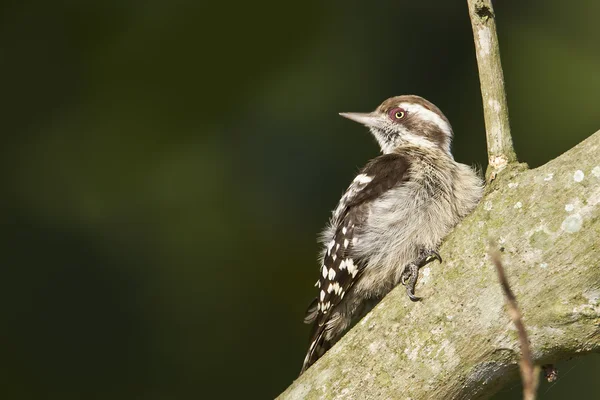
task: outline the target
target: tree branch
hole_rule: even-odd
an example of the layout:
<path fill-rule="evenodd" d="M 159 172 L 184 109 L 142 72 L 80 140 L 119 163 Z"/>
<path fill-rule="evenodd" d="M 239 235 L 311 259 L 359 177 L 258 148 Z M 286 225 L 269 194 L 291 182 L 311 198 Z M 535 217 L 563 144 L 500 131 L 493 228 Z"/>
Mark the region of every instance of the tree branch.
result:
<path fill-rule="evenodd" d="M 489 182 L 509 164 L 517 161 L 513 146 L 510 129 L 507 103 L 496 28 L 494 11 L 490 0 L 467 0 L 474 38 L 481 89 L 485 122 L 489 166 L 486 174 Z"/>
<path fill-rule="evenodd" d="M 456 227 L 440 249 L 445 264 L 424 267 L 417 290 L 424 300 L 418 303 L 409 302 L 403 288 L 396 288 L 329 351 L 282 394 L 279 399 L 407 399 L 472 399 L 492 395 L 507 381 L 518 377 L 519 348 L 517 332 L 504 311 L 503 296 L 487 251 L 490 238 L 504 247 L 503 258 L 512 267 L 507 271 L 529 332 L 533 359 L 537 365 L 548 364 L 590 352 L 600 351 L 600 187 L 600 131 L 558 158 L 537 169 L 523 171 L 513 167 L 499 175 L 492 191 L 488 192 L 476 210 Z"/>

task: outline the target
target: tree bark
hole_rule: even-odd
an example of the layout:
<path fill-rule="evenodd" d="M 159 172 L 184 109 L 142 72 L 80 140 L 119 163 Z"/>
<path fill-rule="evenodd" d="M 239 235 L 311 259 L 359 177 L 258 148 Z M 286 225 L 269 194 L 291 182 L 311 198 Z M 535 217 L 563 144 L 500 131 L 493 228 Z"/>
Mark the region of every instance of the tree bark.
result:
<path fill-rule="evenodd" d="M 498 176 L 475 211 L 458 225 L 445 241 L 439 252 L 444 259 L 443 265 L 431 264 L 422 270 L 417 292 L 424 300 L 415 304 L 406 297 L 404 287 L 396 288 L 315 364 L 281 394 L 280 399 L 472 399 L 491 396 L 507 381 L 518 377 L 519 347 L 517 333 L 506 311 L 503 295 L 487 250 L 491 239 L 499 246 L 508 278 L 517 298 L 530 339 L 534 362 L 539 365 L 552 363 L 600 349 L 600 130 L 571 150 L 541 167 L 529 171 L 523 164 L 508 164 L 504 172 Z"/>

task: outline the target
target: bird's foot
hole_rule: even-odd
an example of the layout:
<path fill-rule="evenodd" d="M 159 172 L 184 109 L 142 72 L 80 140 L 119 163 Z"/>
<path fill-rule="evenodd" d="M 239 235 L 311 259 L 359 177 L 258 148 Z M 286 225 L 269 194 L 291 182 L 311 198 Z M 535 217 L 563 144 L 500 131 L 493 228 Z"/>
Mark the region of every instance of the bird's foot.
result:
<path fill-rule="evenodd" d="M 443 260 L 437 251 L 433 250 L 422 250 L 419 257 L 415 262 L 419 267 L 420 268 L 426 265 L 435 260 L 438 260 L 441 264 Z"/>
<path fill-rule="evenodd" d="M 414 292 L 419 273 L 419 266 L 415 263 L 411 263 L 406 266 L 401 278 L 401 282 L 406 288 L 407 294 L 411 301 L 418 301 L 422 298 L 415 296 Z"/>
<path fill-rule="evenodd" d="M 434 250 L 423 250 L 416 261 L 411 263 L 406 266 L 402 274 L 401 279 L 402 284 L 406 287 L 407 294 L 411 301 L 417 301 L 422 299 L 419 297 L 415 296 L 415 288 L 418 278 L 420 268 L 437 259 L 441 264 L 442 259 L 438 252 Z"/>

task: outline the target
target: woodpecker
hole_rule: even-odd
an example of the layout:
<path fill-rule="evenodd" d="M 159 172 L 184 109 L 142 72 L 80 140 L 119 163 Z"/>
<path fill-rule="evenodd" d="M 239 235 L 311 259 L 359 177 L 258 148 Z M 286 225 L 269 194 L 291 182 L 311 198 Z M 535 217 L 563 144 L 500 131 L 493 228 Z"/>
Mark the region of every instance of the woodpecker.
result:
<path fill-rule="evenodd" d="M 472 211 L 482 197 L 483 180 L 473 168 L 455 161 L 451 152 L 452 128 L 448 120 L 438 107 L 419 96 L 404 95 L 387 99 L 371 113 L 339 113 L 344 117 L 365 125 L 379 144 L 382 154 L 368 162 L 356 177 L 341 198 L 320 238 L 324 248 L 320 256 L 319 279 L 316 284 L 318 294 L 307 310 L 305 323 L 313 323 L 309 348 L 302 367 L 301 374 L 329 349 L 345 332 L 351 324 L 359 319 L 399 283 L 404 284 L 409 299 L 416 302 L 415 288 L 420 268 L 434 260 L 443 261 L 437 251 L 442 240 L 458 222 Z"/>

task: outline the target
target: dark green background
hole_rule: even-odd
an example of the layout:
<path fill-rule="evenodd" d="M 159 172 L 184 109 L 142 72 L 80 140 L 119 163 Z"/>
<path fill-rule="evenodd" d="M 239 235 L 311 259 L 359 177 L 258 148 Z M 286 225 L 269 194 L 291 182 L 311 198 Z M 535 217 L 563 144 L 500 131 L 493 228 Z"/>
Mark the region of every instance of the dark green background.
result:
<path fill-rule="evenodd" d="M 0 6 L 0 132 L 2 239 L 0 247 L 0 397 L 4 399 L 112 399 L 273 398 L 297 376 L 307 343 L 308 327 L 302 324 L 303 312 L 315 292 L 317 235 L 339 197 L 359 167 L 379 152 L 367 130 L 336 115 L 341 111 L 369 111 L 390 95 L 418 93 L 438 105 L 452 121 L 456 135 L 454 151 L 458 161 L 486 166 L 485 136 L 472 34 L 465 1 L 413 2 L 397 0 L 358 1 L 244 2 L 104 0 L 74 1 L 6 0 Z M 600 128 L 600 32 L 597 28 L 599 1 L 497 1 L 500 39 L 515 143 L 520 159 L 536 167 L 554 158 Z M 565 377 L 541 398 L 600 397 L 600 357 L 592 356 L 560 366 Z M 518 387 L 498 398 L 519 399 Z"/>

